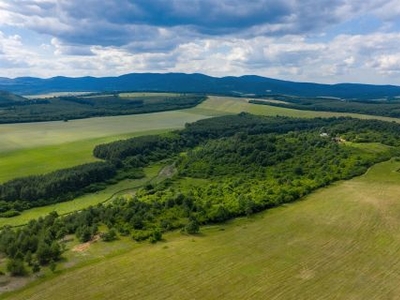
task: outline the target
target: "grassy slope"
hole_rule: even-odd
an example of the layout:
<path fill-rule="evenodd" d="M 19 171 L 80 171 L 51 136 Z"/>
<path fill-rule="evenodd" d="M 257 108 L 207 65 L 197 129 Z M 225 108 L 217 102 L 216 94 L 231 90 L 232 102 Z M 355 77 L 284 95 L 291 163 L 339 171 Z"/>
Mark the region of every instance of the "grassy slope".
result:
<path fill-rule="evenodd" d="M 138 246 L 133 244 L 132 249 L 85 266 L 52 276 L 4 299 L 112 299 L 314 299 L 396 299 L 400 297 L 400 289 L 398 285 L 400 270 L 400 202 L 398 198 L 400 191 L 400 174 L 394 171 L 400 168 L 400 163 L 392 161 L 376 165 L 366 175 L 317 191 L 302 201 L 271 210 L 249 219 L 238 219 L 229 224 L 204 228 L 202 236 L 188 237 L 173 233 L 167 235 L 167 241 L 154 245 L 145 244 Z M 94 253 L 103 247 L 101 243 L 96 243 L 88 252 Z"/>

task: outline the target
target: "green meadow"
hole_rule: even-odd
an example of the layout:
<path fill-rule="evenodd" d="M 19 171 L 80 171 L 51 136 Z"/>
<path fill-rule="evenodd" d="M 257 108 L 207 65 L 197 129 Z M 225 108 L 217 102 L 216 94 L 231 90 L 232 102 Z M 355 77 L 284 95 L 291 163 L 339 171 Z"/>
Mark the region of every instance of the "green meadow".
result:
<path fill-rule="evenodd" d="M 138 115 L 84 119 L 80 120 L 72 120 L 68 122 L 51 122 L 20 124 L 12 124 L 0 125 L 0 183 L 14 178 L 44 173 L 93 161 L 92 151 L 95 145 L 140 135 L 155 134 L 181 128 L 187 123 L 193 122 L 202 118 L 209 117 L 205 115 L 189 113 L 185 111 L 168 112 Z"/>
<path fill-rule="evenodd" d="M 110 244 L 96 242 L 82 252 L 70 252 L 68 260 L 77 263 L 68 270 L 60 268 L 54 275 L 49 273 L 21 291 L 3 295 L 4 299 L 115 299 L 396 299 L 400 297 L 398 282 L 400 271 L 400 204 L 398 197 L 400 190 L 400 162 L 392 160 L 372 167 L 365 175 L 324 188 L 295 203 L 282 206 L 248 218 L 242 218 L 223 224 L 204 227 L 198 236 L 188 236 L 175 232 L 167 234 L 164 241 L 155 245 L 130 242 L 124 239 Z"/>

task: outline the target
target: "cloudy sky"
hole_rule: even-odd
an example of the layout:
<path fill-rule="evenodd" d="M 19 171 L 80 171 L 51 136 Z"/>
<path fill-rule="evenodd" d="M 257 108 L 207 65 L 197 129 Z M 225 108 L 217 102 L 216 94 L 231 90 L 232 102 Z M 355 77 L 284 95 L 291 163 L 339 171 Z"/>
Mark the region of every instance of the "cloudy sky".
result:
<path fill-rule="evenodd" d="M 59 75 L 68 76 L 114 76 L 132 72 L 171 72 L 202 73 L 218 77 L 234 75 L 254 74 L 288 80 L 332 83 L 343 82 L 357 82 L 400 85 L 400 0 L 96 0 L 0 0 L 0 77 L 36 76 L 45 78 Z"/>

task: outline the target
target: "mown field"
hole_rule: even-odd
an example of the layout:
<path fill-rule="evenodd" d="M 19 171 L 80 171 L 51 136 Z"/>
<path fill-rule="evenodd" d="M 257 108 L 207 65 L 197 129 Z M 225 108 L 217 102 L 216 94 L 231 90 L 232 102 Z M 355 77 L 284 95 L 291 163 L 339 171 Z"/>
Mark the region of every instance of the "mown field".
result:
<path fill-rule="evenodd" d="M 197 236 L 184 236 L 177 232 L 165 235 L 165 241 L 154 245 L 133 243 L 129 248 L 126 240 L 108 244 L 97 242 L 82 252 L 72 252 L 70 260 L 86 257 L 82 266 L 77 265 L 72 269 L 47 276 L 21 291 L 3 296 L 4 299 L 94 299 L 338 299 L 396 299 L 400 297 L 400 289 L 398 285 L 400 270 L 400 202 L 398 198 L 400 191 L 400 162 L 392 160 L 375 166 L 363 176 L 339 183 L 318 191 L 298 202 L 267 211 L 249 218 L 238 219 L 228 223 L 202 228 L 202 234 Z M 86 258 L 94 257 L 92 262 Z"/>

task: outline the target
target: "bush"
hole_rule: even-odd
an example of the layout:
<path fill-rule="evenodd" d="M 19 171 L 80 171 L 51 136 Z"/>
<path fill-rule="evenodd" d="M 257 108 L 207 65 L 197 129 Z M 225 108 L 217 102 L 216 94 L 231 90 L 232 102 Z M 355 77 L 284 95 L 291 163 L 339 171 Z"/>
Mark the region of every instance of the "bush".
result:
<path fill-rule="evenodd" d="M 7 271 L 11 273 L 9 274 L 12 276 L 23 276 L 27 275 L 28 272 L 22 260 L 20 259 L 10 259 L 7 263 Z"/>
<path fill-rule="evenodd" d="M 104 233 L 101 234 L 101 237 L 103 241 L 108 242 L 113 241 L 117 239 L 117 234 L 115 229 L 113 228 L 111 228 L 108 232 Z"/>
<path fill-rule="evenodd" d="M 5 218 L 9 218 L 14 217 L 20 215 L 20 212 L 16 210 L 10 210 L 2 213 L 0 213 L 0 217 Z"/>

